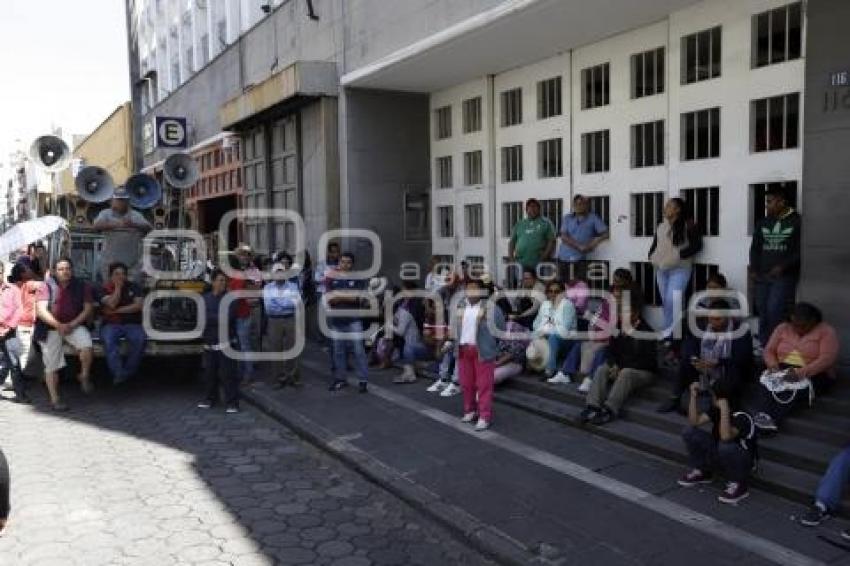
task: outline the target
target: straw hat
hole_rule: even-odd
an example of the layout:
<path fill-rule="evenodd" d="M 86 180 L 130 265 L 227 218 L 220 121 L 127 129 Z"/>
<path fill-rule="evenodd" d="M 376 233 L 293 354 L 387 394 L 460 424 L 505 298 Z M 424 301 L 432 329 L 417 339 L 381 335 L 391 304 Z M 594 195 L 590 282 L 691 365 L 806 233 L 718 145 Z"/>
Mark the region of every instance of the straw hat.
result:
<path fill-rule="evenodd" d="M 549 342 L 544 338 L 538 337 L 533 339 L 526 349 L 526 367 L 531 371 L 538 372 L 542 372 L 545 368 L 549 355 Z"/>

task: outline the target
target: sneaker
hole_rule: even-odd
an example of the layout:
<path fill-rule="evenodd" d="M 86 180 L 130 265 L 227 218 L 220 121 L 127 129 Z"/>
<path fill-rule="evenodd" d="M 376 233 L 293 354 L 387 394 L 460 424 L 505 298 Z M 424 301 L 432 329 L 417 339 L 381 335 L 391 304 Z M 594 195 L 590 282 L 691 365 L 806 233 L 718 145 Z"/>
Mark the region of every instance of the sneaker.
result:
<path fill-rule="evenodd" d="M 460 387 L 457 384 L 451 383 L 447 386 L 446 386 L 440 394 L 441 397 L 450 397 L 459 394 L 461 391 Z"/>
<path fill-rule="evenodd" d="M 547 383 L 554 384 L 568 384 L 572 382 L 570 376 L 560 371 L 552 377 L 547 379 Z"/>
<path fill-rule="evenodd" d="M 362 394 L 368 393 L 368 386 L 367 382 L 360 382 L 358 386 L 358 392 Z"/>
<path fill-rule="evenodd" d="M 329 391 L 334 392 L 339 391 L 347 387 L 348 383 L 345 381 L 341 380 L 337 380 L 332 383 L 329 387 Z"/>
<path fill-rule="evenodd" d="M 228 414 L 235 414 L 240 412 L 239 406 L 235 404 L 233 404 L 227 406 L 225 412 Z"/>
<path fill-rule="evenodd" d="M 590 421 L 590 423 L 596 426 L 604 425 L 609 423 L 615 419 L 615 415 L 611 410 L 606 407 L 602 407 L 600 411 L 596 413 Z"/>
<path fill-rule="evenodd" d="M 393 379 L 393 383 L 398 384 L 406 384 L 415 383 L 417 377 L 414 368 L 409 365 L 405 365 L 402 374 L 398 375 Z"/>
<path fill-rule="evenodd" d="M 658 413 L 670 413 L 675 411 L 679 408 L 680 402 L 679 397 L 672 397 L 671 397 L 662 402 L 657 408 L 656 411 Z"/>
<path fill-rule="evenodd" d="M 582 382 L 578 387 L 578 391 L 582 393 L 588 393 L 590 390 L 592 383 L 592 379 L 589 377 L 585 377 Z"/>
<path fill-rule="evenodd" d="M 463 415 L 461 422 L 466 423 L 471 423 L 476 420 L 477 415 L 473 412 L 471 412 Z"/>
<path fill-rule="evenodd" d="M 757 429 L 761 432 L 778 432 L 778 427 L 773 418 L 769 415 L 763 412 L 760 412 L 755 415 L 754 419 L 754 424 Z"/>
<path fill-rule="evenodd" d="M 737 482 L 727 482 L 726 487 L 717 499 L 722 503 L 735 505 L 750 495 L 745 484 Z"/>
<path fill-rule="evenodd" d="M 486 430 L 490 427 L 490 423 L 487 421 L 483 419 L 478 419 L 478 420 L 475 426 L 475 430 L 480 432 Z"/>
<path fill-rule="evenodd" d="M 204 400 L 197 403 L 197 408 L 206 410 L 212 408 L 213 404 L 212 402 L 207 400 Z"/>
<path fill-rule="evenodd" d="M 441 379 L 437 379 L 431 386 L 426 389 L 427 392 L 432 393 L 438 392 L 444 389 L 448 386 L 448 382 Z"/>
<path fill-rule="evenodd" d="M 682 487 L 689 488 L 701 484 L 708 484 L 712 483 L 712 478 L 710 474 L 704 474 L 700 469 L 692 469 L 676 482 Z"/>
<path fill-rule="evenodd" d="M 815 502 L 799 519 L 800 524 L 804 526 L 811 527 L 817 526 L 830 517 L 829 513 L 825 506 L 819 502 Z"/>
<path fill-rule="evenodd" d="M 579 420 L 583 425 L 590 421 L 596 416 L 599 411 L 598 407 L 591 406 L 587 406 L 579 415 Z"/>

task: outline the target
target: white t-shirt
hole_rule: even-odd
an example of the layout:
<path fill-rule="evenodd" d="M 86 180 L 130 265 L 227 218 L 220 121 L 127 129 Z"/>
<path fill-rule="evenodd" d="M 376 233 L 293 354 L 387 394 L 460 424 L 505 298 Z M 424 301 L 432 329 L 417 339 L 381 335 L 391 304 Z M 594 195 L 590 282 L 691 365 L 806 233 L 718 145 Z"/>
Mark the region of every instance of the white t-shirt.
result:
<path fill-rule="evenodd" d="M 460 341 L 460 345 L 476 345 L 477 329 L 478 319 L 481 308 L 480 302 L 473 305 L 468 305 L 464 310 L 462 321 Z"/>

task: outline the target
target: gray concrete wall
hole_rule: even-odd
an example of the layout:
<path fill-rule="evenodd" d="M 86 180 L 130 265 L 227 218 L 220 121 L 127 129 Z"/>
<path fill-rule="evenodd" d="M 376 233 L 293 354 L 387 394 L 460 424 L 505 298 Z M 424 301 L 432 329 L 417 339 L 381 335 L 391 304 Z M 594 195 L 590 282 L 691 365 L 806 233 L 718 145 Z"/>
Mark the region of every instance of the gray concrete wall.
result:
<path fill-rule="evenodd" d="M 339 172 L 337 99 L 327 97 L 314 104 L 308 106 L 301 110 L 302 196 L 302 208 L 306 227 L 307 247 L 312 257 L 316 258 L 317 242 L 326 230 L 340 228 L 340 193 Z"/>
<path fill-rule="evenodd" d="M 341 218 L 344 227 L 371 229 L 381 237 L 383 252 L 382 271 L 398 283 L 398 269 L 401 263 L 415 261 L 424 266 L 430 253 L 430 242 L 405 242 L 403 235 L 403 196 L 405 186 L 430 187 L 428 119 L 429 114 L 428 97 L 424 95 L 350 89 L 345 93 L 345 141 L 341 150 L 345 152 L 346 172 L 345 194 L 342 199 Z"/>
<path fill-rule="evenodd" d="M 809 0 L 806 54 L 806 88 L 804 121 L 803 220 L 803 274 L 801 284 L 801 297 L 823 308 L 826 318 L 840 331 L 842 342 L 842 365 L 850 367 L 850 269 L 850 162 L 847 155 L 850 144 L 850 86 L 831 86 L 830 78 L 832 73 L 847 71 L 850 78 L 850 34 L 846 31 L 850 18 L 850 3 L 845 0 Z"/>
<path fill-rule="evenodd" d="M 342 3 L 345 19 L 344 40 L 345 44 L 344 72 L 349 72 L 379 59 L 395 51 L 482 12 L 502 4 L 506 0 L 347 0 Z M 321 0 L 320 5 L 328 5 L 332 0 Z"/>

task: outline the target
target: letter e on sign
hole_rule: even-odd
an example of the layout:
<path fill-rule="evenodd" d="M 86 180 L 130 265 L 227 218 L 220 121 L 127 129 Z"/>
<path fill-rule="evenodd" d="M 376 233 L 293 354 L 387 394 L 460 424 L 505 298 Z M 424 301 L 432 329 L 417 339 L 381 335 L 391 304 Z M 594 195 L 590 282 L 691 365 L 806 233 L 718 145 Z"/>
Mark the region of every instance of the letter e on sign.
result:
<path fill-rule="evenodd" d="M 156 119 L 156 146 L 160 148 L 187 148 L 187 132 L 186 119 L 181 117 L 158 117 Z"/>

